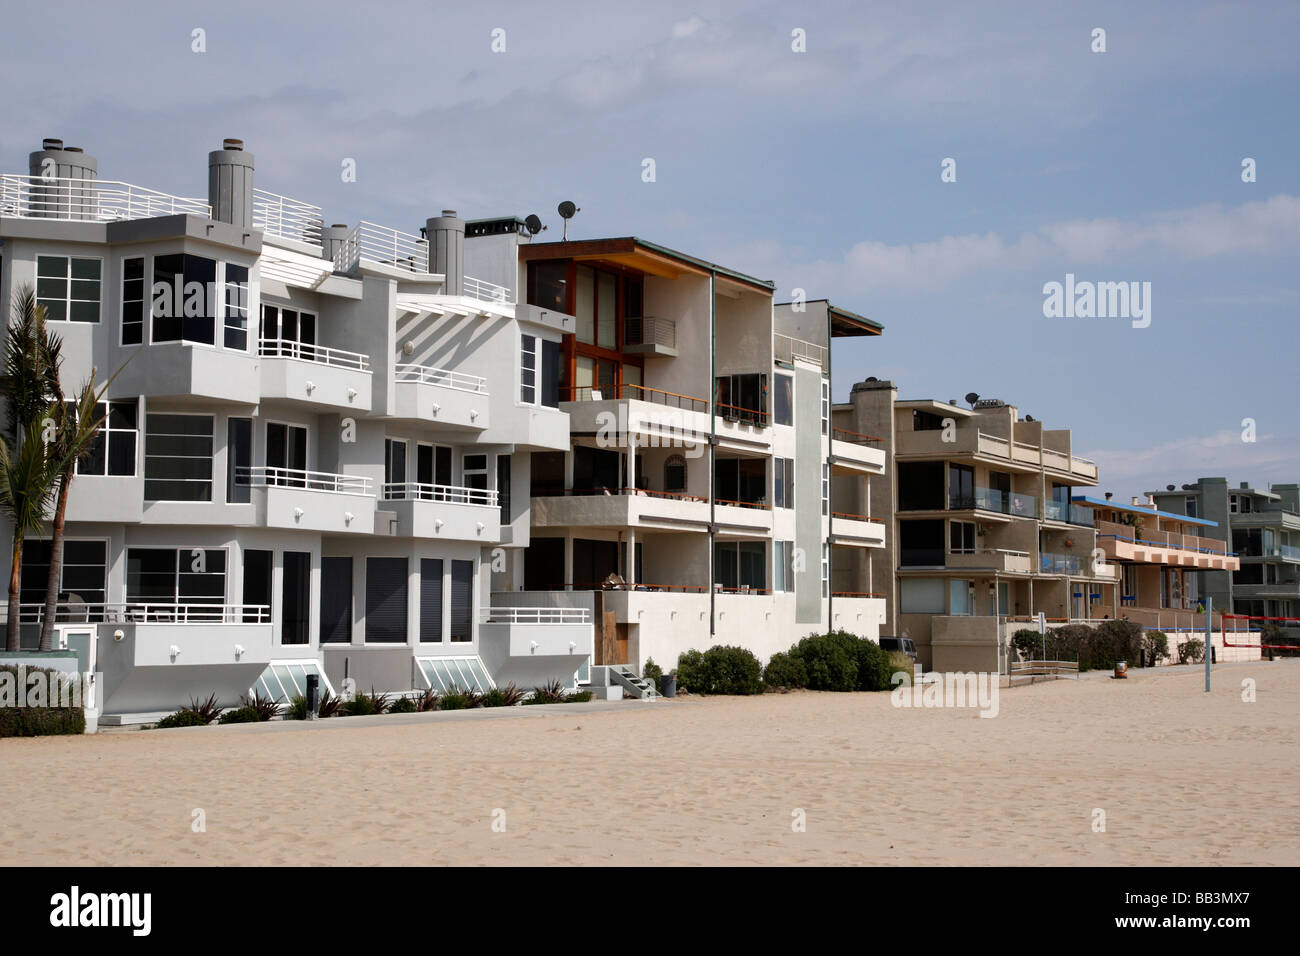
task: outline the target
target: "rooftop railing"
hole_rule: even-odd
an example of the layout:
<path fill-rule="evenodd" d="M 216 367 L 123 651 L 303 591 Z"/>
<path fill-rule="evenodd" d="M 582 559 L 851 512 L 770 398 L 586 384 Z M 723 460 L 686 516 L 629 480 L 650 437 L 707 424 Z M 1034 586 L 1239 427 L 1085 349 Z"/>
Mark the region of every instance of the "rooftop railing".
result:
<path fill-rule="evenodd" d="M 93 179 L 5 174 L 0 176 L 0 216 L 71 221 L 105 222 L 142 219 L 181 214 L 189 214 L 211 218 L 211 208 L 206 201 L 195 198 L 179 197 L 123 182 Z"/>
<path fill-rule="evenodd" d="M 285 487 L 339 494 L 371 495 L 371 478 L 361 476 L 270 466 L 251 466 L 236 468 L 236 483 L 256 486 Z"/>
<path fill-rule="evenodd" d="M 429 274 L 428 242 L 422 237 L 365 221 L 361 221 L 337 247 L 334 260 L 336 269 L 341 272 L 349 272 L 363 262 L 383 265 L 420 275 Z"/>
<path fill-rule="evenodd" d="M 336 367 L 370 372 L 369 356 L 363 354 L 284 339 L 263 339 L 259 344 L 259 354 L 266 357 L 288 358 Z"/>
<path fill-rule="evenodd" d="M 509 290 L 505 287 L 466 275 L 462 280 L 462 294 L 471 298 L 483 301 L 505 303 L 509 301 Z"/>
<path fill-rule="evenodd" d="M 497 506 L 499 502 L 498 490 L 415 482 L 395 482 L 383 484 L 383 499 L 388 500 L 413 500 L 491 506 Z"/>
<path fill-rule="evenodd" d="M 535 624 L 591 624 L 591 612 L 585 608 L 543 607 L 491 607 L 484 609 L 482 623 Z"/>
<path fill-rule="evenodd" d="M 253 224 L 268 235 L 306 243 L 317 246 L 322 246 L 323 214 L 321 207 L 259 189 L 254 189 L 253 212 Z"/>
<path fill-rule="evenodd" d="M 773 333 L 773 339 L 774 357 L 776 361 L 792 364 L 796 359 L 818 365 L 822 369 L 826 368 L 827 349 L 820 345 L 779 333 Z"/>
<path fill-rule="evenodd" d="M 478 394 L 487 394 L 485 377 L 462 372 L 442 369 L 416 364 L 400 364 L 394 367 L 395 381 L 399 383 L 412 383 L 438 386 Z"/>

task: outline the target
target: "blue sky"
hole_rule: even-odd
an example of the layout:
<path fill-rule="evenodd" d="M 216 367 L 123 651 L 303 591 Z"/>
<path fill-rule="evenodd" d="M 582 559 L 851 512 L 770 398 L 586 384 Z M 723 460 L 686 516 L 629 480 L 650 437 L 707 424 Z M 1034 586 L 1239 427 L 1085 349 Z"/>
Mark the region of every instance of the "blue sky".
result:
<path fill-rule="evenodd" d="M 536 212 L 557 229 L 556 202 L 572 198 L 581 208 L 571 236 L 637 235 L 776 281 L 782 299 L 797 287 L 884 322 L 884 338 L 837 343 L 835 397 L 869 374 L 896 381 L 903 397 L 1002 397 L 1050 426 L 1072 428 L 1076 452 L 1099 460 L 1103 489 L 1124 496 L 1210 474 L 1262 484 L 1300 480 L 1296 317 L 1300 316 L 1300 66 L 1300 5 L 1207 3 L 1104 4 L 611 3 L 318 3 L 63 4 L 9 11 L 0 41 L 0 79 L 10 94 L 0 118 L 0 168 L 21 172 L 43 136 L 58 136 L 98 157 L 101 175 L 184 195 L 206 193 L 206 153 L 227 136 L 242 137 L 256 157 L 259 186 L 324 206 L 328 222 L 368 219 L 411 231 L 445 207 L 469 217 Z M 1042 286 L 1069 272 L 1082 280 L 1151 282 L 1152 324 L 1139 330 L 1125 320 L 1044 318 Z M 957 182 L 940 182 L 940 163 L 955 158 Z M 1256 160 L 1257 182 L 1241 182 L 1242 158 Z M 357 160 L 357 182 L 341 182 L 343 159 Z M 1092 53 L 1092 30 L 1106 30 L 1106 53 Z M 807 52 L 792 52 L 792 30 L 805 30 Z M 193 29 L 206 31 L 206 53 L 192 52 Z M 644 158 L 655 159 L 656 182 L 641 181 Z M 1244 418 L 1255 419 L 1256 442 L 1241 441 Z M 490 49 L 496 28 L 505 30 L 505 53 Z"/>

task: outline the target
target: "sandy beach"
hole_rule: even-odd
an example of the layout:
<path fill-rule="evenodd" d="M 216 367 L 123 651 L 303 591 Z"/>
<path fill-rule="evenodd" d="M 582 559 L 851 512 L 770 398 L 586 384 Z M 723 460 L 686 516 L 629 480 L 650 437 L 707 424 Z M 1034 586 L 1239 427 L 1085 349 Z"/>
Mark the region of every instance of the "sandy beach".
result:
<path fill-rule="evenodd" d="M 1188 667 L 1132 672 L 1127 682 L 1096 675 L 1002 691 L 999 717 L 983 720 L 974 709 L 895 709 L 888 694 L 793 693 L 752 698 L 698 698 L 497 712 L 331 720 L 311 726 L 284 723 L 0 741 L 0 801 L 8 810 L 0 841 L 0 864 L 964 864 L 1300 864 L 1300 751 L 1295 740 L 1300 701 L 1300 660 L 1218 666 L 1212 695 L 1204 694 L 1202 672 Z M 1242 702 L 1242 680 L 1255 679 L 1257 701 Z M 806 832 L 791 829 L 796 809 L 806 813 Z M 1093 832 L 1095 808 L 1105 811 L 1105 832 Z M 203 810 L 205 833 L 191 827 L 195 809 Z"/>

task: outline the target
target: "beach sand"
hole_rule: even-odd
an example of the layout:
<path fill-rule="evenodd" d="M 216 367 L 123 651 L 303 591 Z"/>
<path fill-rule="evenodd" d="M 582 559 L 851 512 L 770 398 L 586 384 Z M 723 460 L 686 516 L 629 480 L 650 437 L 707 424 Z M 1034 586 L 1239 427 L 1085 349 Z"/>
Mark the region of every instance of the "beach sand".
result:
<path fill-rule="evenodd" d="M 0 740 L 0 864 L 967 864 L 1300 864 L 1300 748 L 1295 744 L 1300 702 L 1300 660 L 1218 666 L 1210 696 L 1197 669 L 1134 670 L 1126 682 L 1099 675 L 1002 690 L 999 717 L 980 718 L 976 709 L 895 709 L 888 694 L 802 692 L 750 698 L 686 698 L 484 719 L 474 713 L 109 733 L 86 737 Z M 1244 678 L 1257 681 L 1257 702 L 1242 702 Z M 1105 832 L 1094 832 L 1094 809 L 1105 810 Z M 791 829 L 796 809 L 806 814 L 806 832 Z M 195 808 L 204 812 L 206 832 L 191 827 Z"/>

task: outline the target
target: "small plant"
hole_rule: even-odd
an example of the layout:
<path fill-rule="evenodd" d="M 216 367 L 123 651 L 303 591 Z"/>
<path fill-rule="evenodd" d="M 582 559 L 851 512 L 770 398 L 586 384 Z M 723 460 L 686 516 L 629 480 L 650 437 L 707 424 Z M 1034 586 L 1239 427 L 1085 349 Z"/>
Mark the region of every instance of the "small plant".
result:
<path fill-rule="evenodd" d="M 415 708 L 417 712 L 430 712 L 438 710 L 440 700 L 438 692 L 432 688 L 425 688 L 414 700 Z"/>
<path fill-rule="evenodd" d="M 318 718 L 329 718 L 336 717 L 341 715 L 344 703 L 341 698 L 337 695 L 327 693 L 322 695 L 318 709 Z"/>
<path fill-rule="evenodd" d="M 358 716 L 381 715 L 387 712 L 391 706 L 391 697 L 387 694 L 377 693 L 372 686 L 370 694 L 357 693 L 352 700 L 343 705 L 343 715 L 348 716 Z"/>
<path fill-rule="evenodd" d="M 399 696 L 393 702 L 387 712 L 391 714 L 404 713 L 411 713 L 416 712 L 416 703 L 414 699 L 408 696 Z"/>
<path fill-rule="evenodd" d="M 245 706 L 253 708 L 256 712 L 258 721 L 269 721 L 281 715 L 282 707 L 277 701 L 257 691 L 251 699 L 247 696 L 243 698 Z"/>
<path fill-rule="evenodd" d="M 200 718 L 204 724 L 210 724 L 219 716 L 223 709 L 218 702 L 216 693 L 212 693 L 206 700 L 192 699 L 189 705 L 184 709 L 192 711 Z"/>
<path fill-rule="evenodd" d="M 290 699 L 284 718 L 291 720 L 307 720 L 307 701 L 305 695 L 296 695 Z"/>
<path fill-rule="evenodd" d="M 652 684 L 656 689 L 659 687 L 663 672 L 660 666 L 654 662 L 652 658 L 647 658 L 642 670 L 642 675 L 643 679 Z"/>
<path fill-rule="evenodd" d="M 1204 641 L 1199 639 L 1190 639 L 1178 646 L 1178 664 L 1202 663 L 1204 659 L 1205 649 Z"/>
<path fill-rule="evenodd" d="M 1168 637 L 1164 632 L 1152 630 L 1145 633 L 1142 648 L 1145 652 L 1147 666 L 1151 667 L 1158 666 L 1161 660 L 1168 659 L 1169 655 Z"/>
<path fill-rule="evenodd" d="M 260 721 L 259 711 L 251 705 L 246 705 L 226 711 L 217 720 L 218 724 L 254 723 Z"/>
<path fill-rule="evenodd" d="M 530 704 L 548 704 L 565 702 L 566 691 L 562 682 L 557 679 L 533 689 L 533 696 L 526 702 Z"/>
<path fill-rule="evenodd" d="M 893 675 L 900 672 L 906 673 L 911 680 L 914 673 L 914 663 L 909 655 L 899 651 L 893 651 L 889 653 L 889 664 L 891 676 L 891 684 Z"/>
<path fill-rule="evenodd" d="M 503 688 L 492 688 L 483 695 L 482 706 L 487 707 L 505 707 L 514 706 L 520 703 L 526 695 L 512 682 Z"/>
<path fill-rule="evenodd" d="M 453 685 L 449 687 L 447 691 L 441 695 L 439 702 L 439 710 L 445 711 L 466 709 L 469 705 L 467 696 L 465 692 L 461 691 Z"/>
<path fill-rule="evenodd" d="M 197 712 L 188 708 L 184 708 L 160 719 L 154 726 L 158 729 L 168 729 L 181 727 L 200 726 L 207 725 L 210 721 L 205 719 Z"/>
<path fill-rule="evenodd" d="M 592 692 L 589 690 L 583 690 L 570 693 L 565 695 L 564 702 L 568 703 L 587 702 L 592 699 Z"/>

